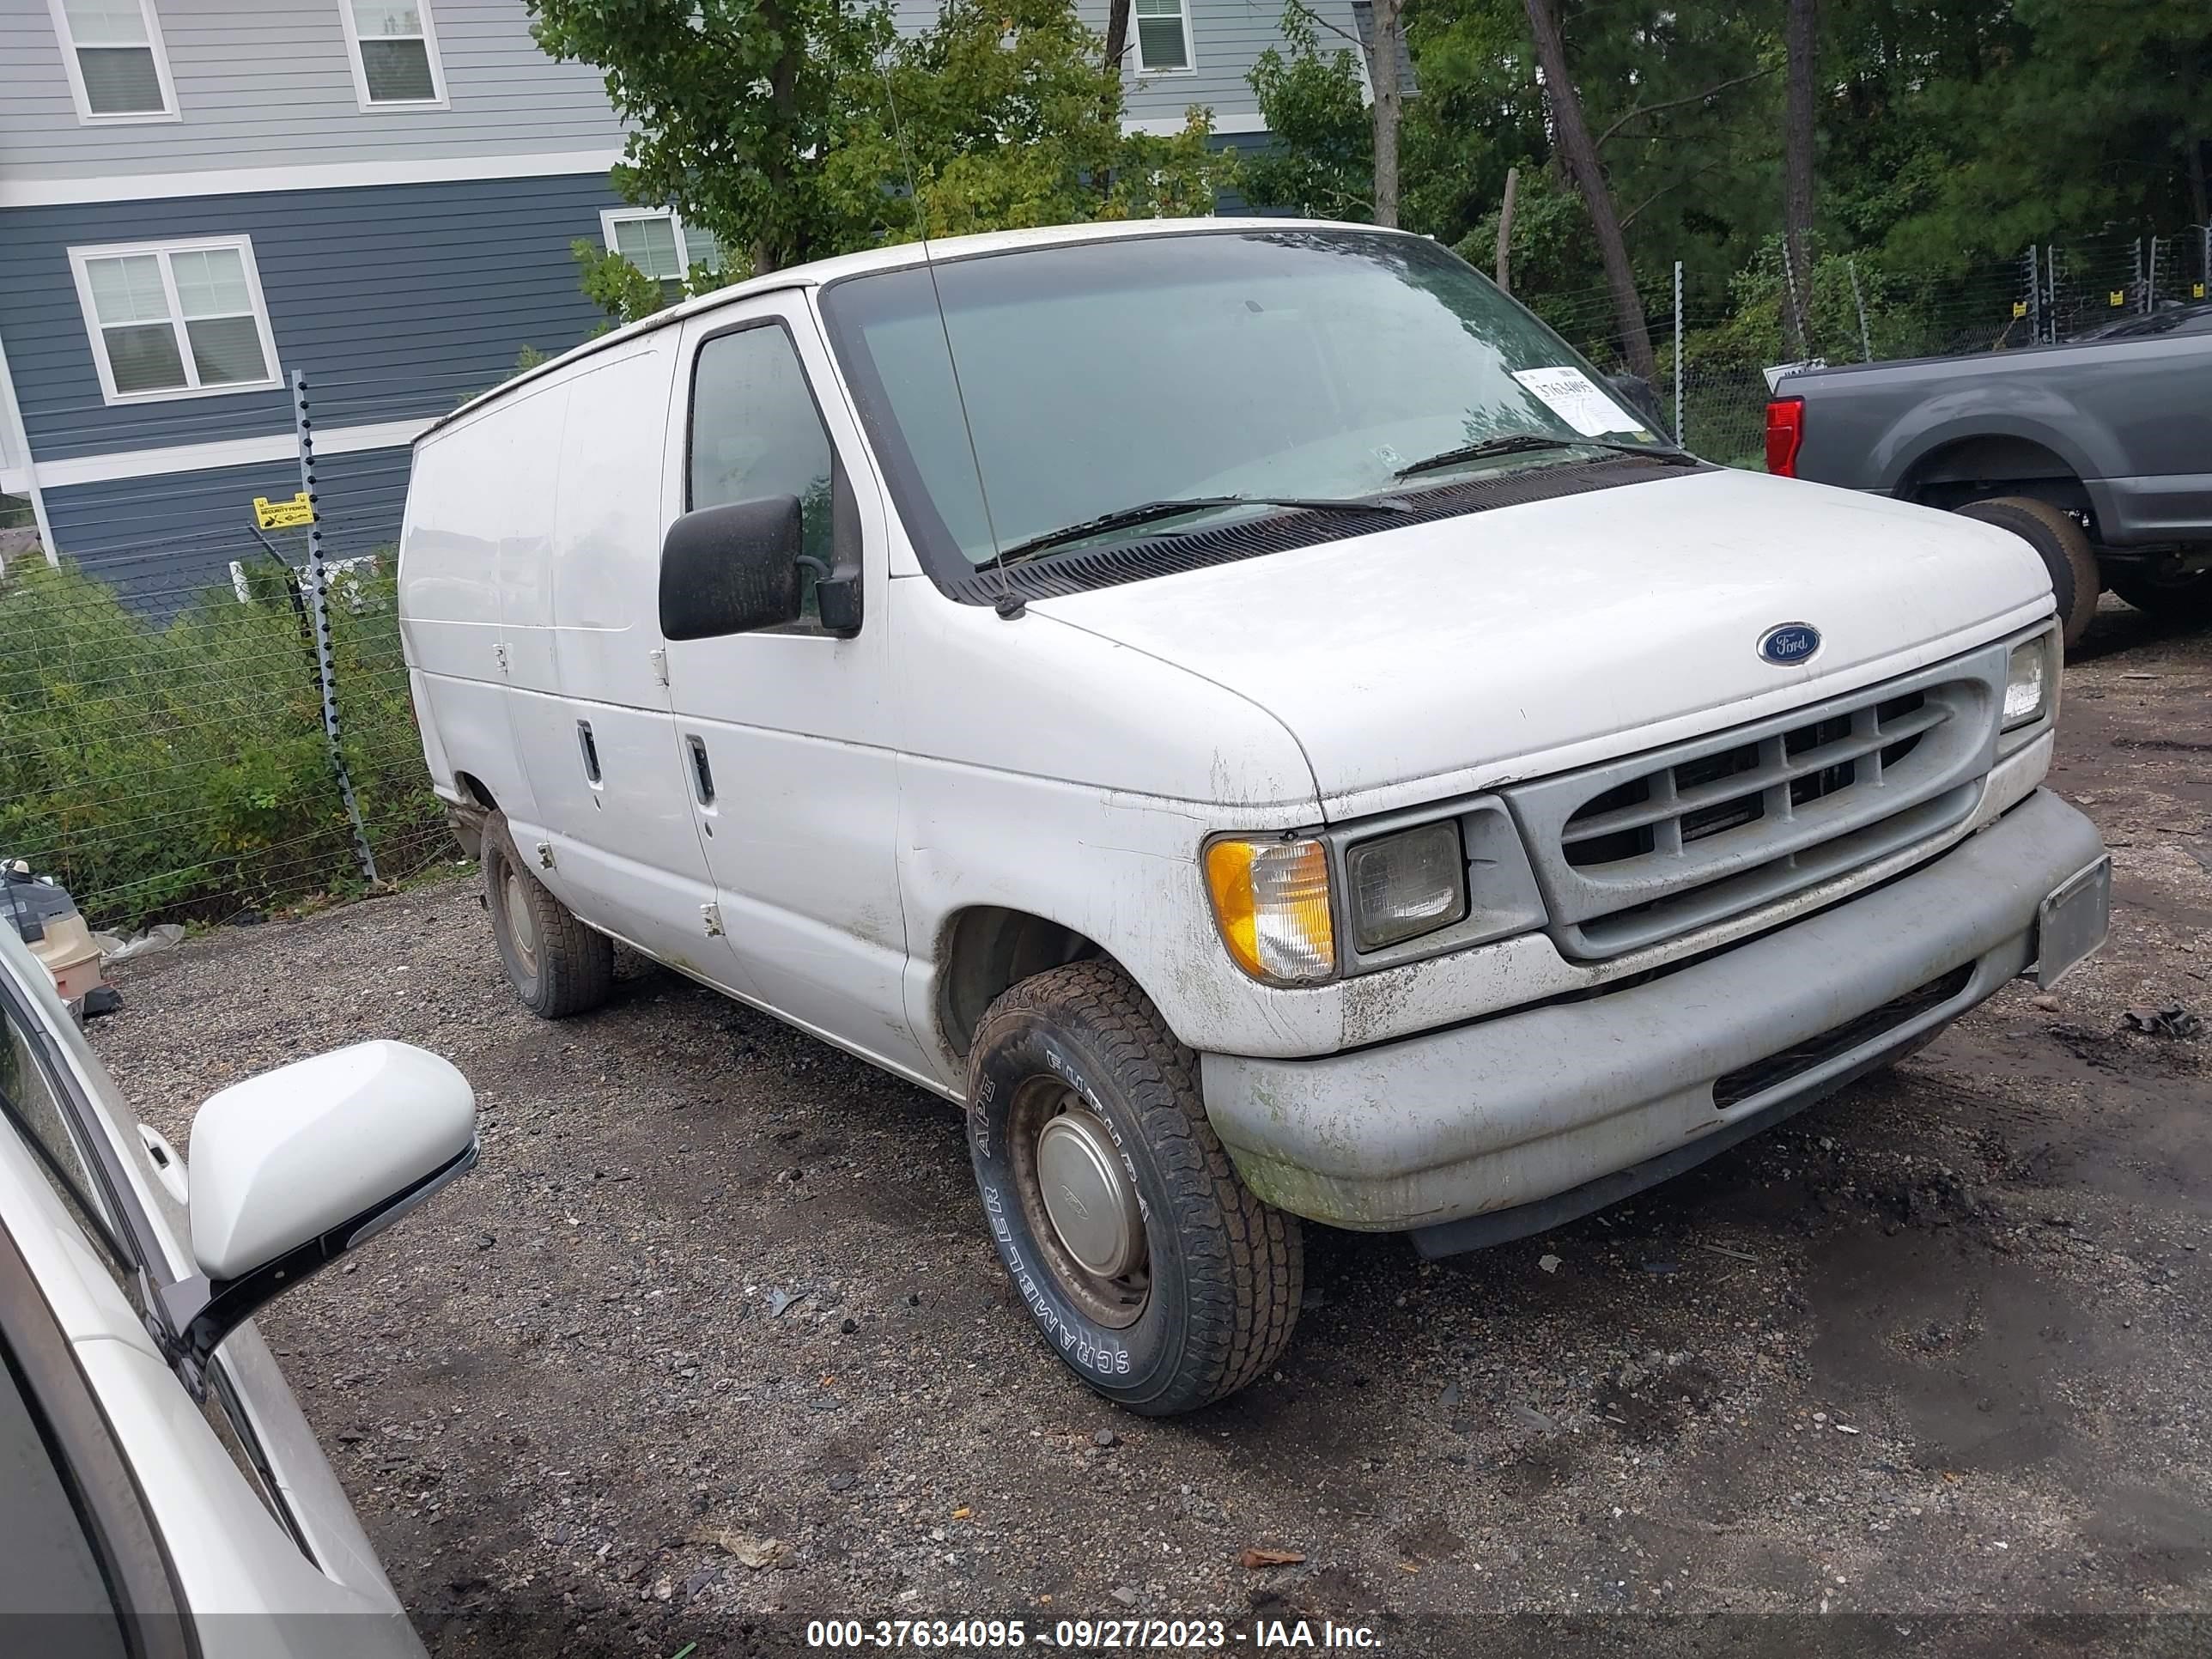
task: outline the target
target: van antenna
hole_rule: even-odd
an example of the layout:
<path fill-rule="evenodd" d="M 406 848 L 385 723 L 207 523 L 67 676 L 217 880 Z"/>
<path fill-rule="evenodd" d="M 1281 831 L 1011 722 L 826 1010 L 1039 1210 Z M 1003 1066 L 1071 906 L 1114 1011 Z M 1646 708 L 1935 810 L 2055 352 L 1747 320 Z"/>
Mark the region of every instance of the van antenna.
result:
<path fill-rule="evenodd" d="M 917 174 L 896 107 L 887 63 L 879 58 L 878 66 L 885 90 L 887 106 L 917 213 L 916 222 L 925 269 L 927 273 L 960 416 L 1001 587 L 994 609 L 1001 618 L 1012 621 L 1024 614 L 1024 600 L 1013 591 L 1007 567 L 1000 562 L 1001 549 L 963 386 L 934 264 L 927 228 L 928 209 L 920 190 Z"/>

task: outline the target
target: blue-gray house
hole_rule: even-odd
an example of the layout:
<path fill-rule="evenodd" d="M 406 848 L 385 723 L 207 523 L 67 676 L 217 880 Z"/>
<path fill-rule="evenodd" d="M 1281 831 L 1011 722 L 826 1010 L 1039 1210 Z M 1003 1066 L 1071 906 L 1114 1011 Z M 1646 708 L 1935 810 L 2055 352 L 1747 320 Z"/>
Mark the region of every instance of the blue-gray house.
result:
<path fill-rule="evenodd" d="M 580 292 L 571 241 L 601 238 L 657 276 L 678 274 L 702 246 L 671 214 L 625 205 L 607 182 L 624 136 L 594 70 L 552 62 L 534 46 L 523 0 L 310 0 L 253 6 L 230 0 L 0 0 L 0 495 L 30 499 L 50 556 L 63 552 L 126 586 L 180 591 L 228 579 L 230 562 L 254 556 L 252 501 L 289 497 L 299 487 L 288 375 L 309 376 L 319 495 L 336 554 L 392 540 L 412 438 L 429 419 L 510 372 L 525 347 L 551 353 L 578 343 L 602 320 Z M 1127 70 L 1131 125 L 1171 130 L 1192 103 L 1212 107 L 1218 132 L 1249 143 L 1261 127 L 1244 76 L 1261 51 L 1279 41 L 1280 0 L 1135 0 Z M 1352 0 L 1325 0 L 1324 15 L 1352 28 Z M 1103 27 L 1106 0 L 1085 0 L 1090 21 Z M 902 0 L 918 21 L 932 0 Z"/>

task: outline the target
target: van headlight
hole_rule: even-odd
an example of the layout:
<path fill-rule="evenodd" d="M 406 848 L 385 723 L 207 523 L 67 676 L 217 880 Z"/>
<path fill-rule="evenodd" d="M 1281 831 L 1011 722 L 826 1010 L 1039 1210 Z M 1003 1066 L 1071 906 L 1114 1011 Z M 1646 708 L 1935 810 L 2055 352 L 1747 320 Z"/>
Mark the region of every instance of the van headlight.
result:
<path fill-rule="evenodd" d="M 2020 643 L 2011 652 L 2003 701 L 2001 729 L 2007 731 L 2039 720 L 2049 710 L 2055 689 L 2057 671 L 2055 647 L 2057 636 L 2054 629 Z"/>
<path fill-rule="evenodd" d="M 1322 842 L 1315 839 L 1267 840 L 1222 839 L 1207 845 L 1203 864 L 1218 925 L 1231 956 L 1249 975 L 1276 983 L 1314 982 L 1331 977 L 1336 968 L 1328 852 Z"/>
<path fill-rule="evenodd" d="M 1459 827 L 1455 820 L 1444 820 L 1353 844 L 1346 852 L 1346 867 L 1356 949 L 1367 953 L 1431 933 L 1462 920 L 1468 913 L 1467 869 Z"/>

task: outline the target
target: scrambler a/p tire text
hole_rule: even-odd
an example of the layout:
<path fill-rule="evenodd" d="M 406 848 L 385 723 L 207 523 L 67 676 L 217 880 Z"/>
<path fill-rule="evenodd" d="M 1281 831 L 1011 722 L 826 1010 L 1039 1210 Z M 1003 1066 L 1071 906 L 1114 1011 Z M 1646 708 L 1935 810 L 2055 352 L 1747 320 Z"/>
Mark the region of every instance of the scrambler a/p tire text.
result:
<path fill-rule="evenodd" d="M 1237 1391 L 1271 1368 L 1288 1343 L 1300 1305 L 1304 1261 L 1298 1220 L 1261 1202 L 1241 1182 L 1203 1110 L 1194 1055 L 1173 1038 L 1148 1000 L 1116 966 L 1096 961 L 1073 963 L 1021 981 L 994 1003 L 981 1022 L 970 1054 L 969 1128 L 971 1158 L 992 1238 L 1028 1310 L 1054 1352 L 1102 1395 L 1144 1415 L 1166 1415 L 1196 1409 Z"/>

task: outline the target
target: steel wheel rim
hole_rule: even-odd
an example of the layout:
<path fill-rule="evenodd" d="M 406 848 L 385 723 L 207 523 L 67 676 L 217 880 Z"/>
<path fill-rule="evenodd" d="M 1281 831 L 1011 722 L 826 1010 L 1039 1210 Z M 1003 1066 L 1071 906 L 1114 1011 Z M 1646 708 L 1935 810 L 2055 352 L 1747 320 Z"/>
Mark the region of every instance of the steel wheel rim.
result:
<path fill-rule="evenodd" d="M 1103 1121 L 1057 1076 L 1032 1078 L 1015 1092 L 1007 1139 L 1024 1218 L 1057 1288 L 1088 1318 L 1109 1328 L 1127 1328 L 1140 1319 L 1149 1304 L 1151 1281 L 1143 1209 L 1132 1179 Z"/>
<path fill-rule="evenodd" d="M 537 945 L 533 917 L 523 888 L 521 873 L 510 866 L 504 872 L 502 885 L 502 903 L 509 939 L 526 976 L 534 978 L 537 972 Z"/>

